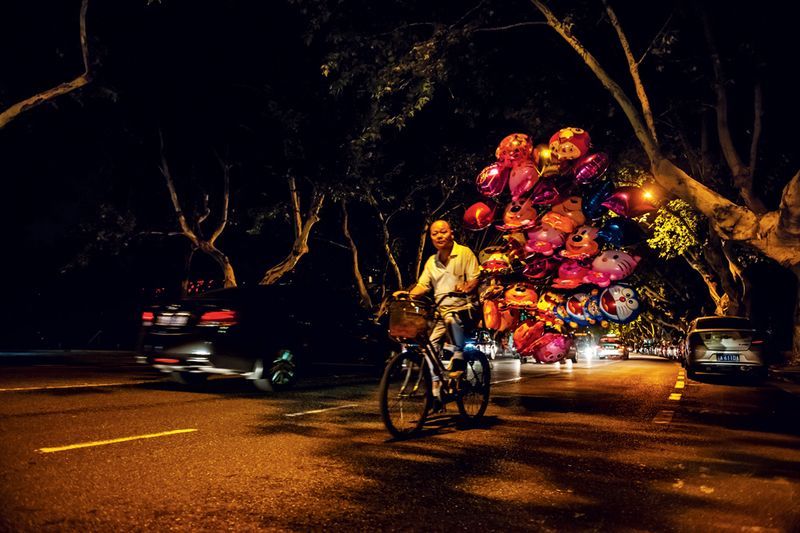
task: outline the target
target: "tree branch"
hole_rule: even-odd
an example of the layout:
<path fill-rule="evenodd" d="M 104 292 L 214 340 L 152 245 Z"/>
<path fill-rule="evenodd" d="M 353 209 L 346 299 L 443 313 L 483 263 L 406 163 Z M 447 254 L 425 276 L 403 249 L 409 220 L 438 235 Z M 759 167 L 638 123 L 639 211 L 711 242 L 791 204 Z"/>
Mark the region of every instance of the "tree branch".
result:
<path fill-rule="evenodd" d="M 223 185 L 223 200 L 221 220 L 219 224 L 212 234 L 209 240 L 210 244 L 214 244 L 216 240 L 223 232 L 226 226 L 228 218 L 230 191 L 230 166 L 227 164 L 217 155 L 217 159 L 222 167 L 224 184 Z"/>
<path fill-rule="evenodd" d="M 739 191 L 742 198 L 749 209 L 758 214 L 766 213 L 767 209 L 761 200 L 754 195 L 751 171 L 741 160 L 733 142 L 728 121 L 728 107 L 726 83 L 719 53 L 713 36 L 708 18 L 704 11 L 701 16 L 703 21 L 704 31 L 712 62 L 714 74 L 714 87 L 716 94 L 716 108 L 718 136 L 723 155 L 733 175 L 734 184 Z M 751 154 L 754 149 L 751 144 Z M 759 140 L 754 136 L 754 141 Z M 755 120 L 760 121 L 760 117 Z"/>
<path fill-rule="evenodd" d="M 657 135 L 649 99 L 640 78 L 638 68 L 638 64 L 633 56 L 629 43 L 621 25 L 618 20 L 615 12 L 606 0 L 603 0 L 610 21 L 616 32 L 626 58 L 637 96 L 640 102 L 645 121 L 649 129 L 653 139 L 657 143 Z"/>
<path fill-rule="evenodd" d="M 602 67 L 597 60 L 572 33 L 571 29 L 565 24 L 555 17 L 551 10 L 539 0 L 531 0 L 532 4 L 545 16 L 548 25 L 554 29 L 577 53 L 615 99 L 622 109 L 634 130 L 635 135 L 642 145 L 652 163 L 662 160 L 662 156 L 657 142 L 643 122 L 640 114 L 629 98 L 621 88 Z"/>
<path fill-rule="evenodd" d="M 288 177 L 289 181 L 289 186 L 290 196 L 292 204 L 294 235 L 296 240 L 299 237 L 303 223 L 302 221 L 300 201 L 297 189 L 295 176 L 291 175 Z"/>
<path fill-rule="evenodd" d="M 751 141 L 749 160 L 749 173 L 752 181 L 755 176 L 755 170 L 757 162 L 757 156 L 758 146 L 762 130 L 763 101 L 762 100 L 763 96 L 761 83 L 757 82 L 754 88 L 754 116 L 753 135 Z"/>
<path fill-rule="evenodd" d="M 372 310 L 373 304 L 362 275 L 358 259 L 358 249 L 349 229 L 349 219 L 346 199 L 341 199 L 342 218 L 342 225 L 343 233 L 348 242 L 350 250 L 352 254 L 353 267 L 353 271 L 360 297 L 362 307 L 368 310 Z"/>
<path fill-rule="evenodd" d="M 71 81 L 62 83 L 52 88 L 18 102 L 0 113 L 0 130 L 4 127 L 11 121 L 23 113 L 43 103 L 62 95 L 73 91 L 87 84 L 91 81 L 91 75 L 89 66 L 88 43 L 86 33 L 86 27 L 85 23 L 88 6 L 88 0 L 83 0 L 81 5 L 80 16 L 80 39 L 84 69 L 84 73 Z"/>
<path fill-rule="evenodd" d="M 493 32 L 504 31 L 524 27 L 534 26 L 547 25 L 547 23 L 542 21 L 528 21 L 497 27 L 493 27 L 477 28 L 471 31 L 471 33 L 488 32 Z"/>
<path fill-rule="evenodd" d="M 165 179 L 173 207 L 175 211 L 180 226 L 184 235 L 192 241 L 195 246 L 199 246 L 199 240 L 197 236 L 191 229 L 188 224 L 184 213 L 181 208 L 173 179 L 170 172 L 166 158 L 162 132 L 159 129 L 160 155 L 161 162 L 160 167 L 161 172 Z"/>

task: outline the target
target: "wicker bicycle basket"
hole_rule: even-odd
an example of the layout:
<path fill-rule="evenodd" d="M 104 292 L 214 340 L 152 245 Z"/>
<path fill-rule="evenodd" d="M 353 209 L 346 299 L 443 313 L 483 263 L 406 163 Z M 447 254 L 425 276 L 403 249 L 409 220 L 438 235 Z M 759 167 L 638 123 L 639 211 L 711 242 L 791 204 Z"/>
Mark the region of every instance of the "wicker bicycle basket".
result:
<path fill-rule="evenodd" d="M 389 335 L 398 339 L 419 339 L 427 336 L 432 326 L 433 316 L 433 307 L 432 303 L 415 299 L 402 298 L 392 301 L 389 305 Z"/>

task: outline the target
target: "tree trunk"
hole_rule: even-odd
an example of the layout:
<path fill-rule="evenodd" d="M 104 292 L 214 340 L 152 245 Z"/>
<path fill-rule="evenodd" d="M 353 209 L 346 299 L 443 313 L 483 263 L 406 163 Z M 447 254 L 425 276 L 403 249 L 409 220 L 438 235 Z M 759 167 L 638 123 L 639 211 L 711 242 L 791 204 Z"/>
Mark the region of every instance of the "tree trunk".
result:
<path fill-rule="evenodd" d="M 415 268 L 415 279 L 419 279 L 421 272 L 423 257 L 424 250 L 430 225 L 430 224 L 427 220 L 420 235 L 419 244 L 417 252 Z"/>
<path fill-rule="evenodd" d="M 800 365 L 800 266 L 797 266 L 791 269 L 795 276 L 796 286 L 796 299 L 794 313 L 792 351 L 788 364 L 793 365 Z"/>
<path fill-rule="evenodd" d="M 290 253 L 285 259 L 266 271 L 259 284 L 264 285 L 270 285 L 276 282 L 287 273 L 293 270 L 303 256 L 309 251 L 308 242 L 312 228 L 320 220 L 319 213 L 324 201 L 324 195 L 315 191 L 313 194 L 312 204 L 303 223 L 302 227 L 298 233 Z"/>
<path fill-rule="evenodd" d="M 362 272 L 361 274 L 358 258 L 358 250 L 355 242 L 349 230 L 347 205 L 345 200 L 341 200 L 341 204 L 343 217 L 342 226 L 344 235 L 348 242 L 352 254 L 353 272 L 360 297 L 360 303 L 363 308 L 369 311 L 373 310 L 373 304 L 366 286 L 364 282 Z"/>

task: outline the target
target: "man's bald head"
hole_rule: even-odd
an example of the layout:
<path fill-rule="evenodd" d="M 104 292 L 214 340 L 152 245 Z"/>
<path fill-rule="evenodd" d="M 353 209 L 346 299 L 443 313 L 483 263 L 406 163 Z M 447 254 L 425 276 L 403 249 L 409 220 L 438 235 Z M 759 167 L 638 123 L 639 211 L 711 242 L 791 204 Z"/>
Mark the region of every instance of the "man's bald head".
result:
<path fill-rule="evenodd" d="M 434 246 L 438 250 L 447 249 L 451 248 L 454 241 L 452 230 L 449 223 L 444 220 L 437 220 L 430 225 L 430 232 L 431 240 Z"/>

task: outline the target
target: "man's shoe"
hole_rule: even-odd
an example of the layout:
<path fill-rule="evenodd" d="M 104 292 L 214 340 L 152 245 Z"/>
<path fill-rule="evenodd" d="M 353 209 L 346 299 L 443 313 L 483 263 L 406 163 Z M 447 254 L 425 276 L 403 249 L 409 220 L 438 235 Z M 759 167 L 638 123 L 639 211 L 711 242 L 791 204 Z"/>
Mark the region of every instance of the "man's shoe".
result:
<path fill-rule="evenodd" d="M 444 404 L 440 399 L 435 397 L 432 404 L 431 411 L 433 413 L 441 413 L 446 411 Z"/>

